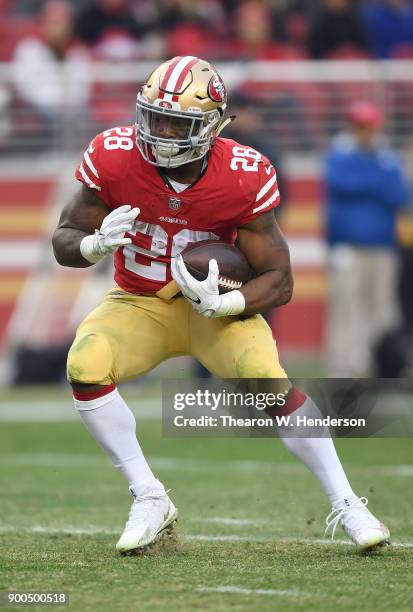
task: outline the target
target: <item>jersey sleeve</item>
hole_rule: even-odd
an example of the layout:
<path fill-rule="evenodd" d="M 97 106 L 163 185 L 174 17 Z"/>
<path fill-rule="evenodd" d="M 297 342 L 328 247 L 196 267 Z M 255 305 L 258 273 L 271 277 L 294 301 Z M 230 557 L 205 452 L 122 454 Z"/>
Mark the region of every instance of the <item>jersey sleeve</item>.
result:
<path fill-rule="evenodd" d="M 103 147 L 103 134 L 98 134 L 90 143 L 88 148 L 84 152 L 83 157 L 76 169 L 75 174 L 76 179 L 92 190 L 104 201 L 111 206 L 105 168 L 105 157 Z"/>
<path fill-rule="evenodd" d="M 238 224 L 240 226 L 247 224 L 262 214 L 267 212 L 277 207 L 280 202 L 280 195 L 277 180 L 277 176 L 275 168 L 266 157 L 262 157 L 262 159 L 258 165 L 258 179 L 253 186 L 251 195 L 243 209 L 241 217 Z"/>

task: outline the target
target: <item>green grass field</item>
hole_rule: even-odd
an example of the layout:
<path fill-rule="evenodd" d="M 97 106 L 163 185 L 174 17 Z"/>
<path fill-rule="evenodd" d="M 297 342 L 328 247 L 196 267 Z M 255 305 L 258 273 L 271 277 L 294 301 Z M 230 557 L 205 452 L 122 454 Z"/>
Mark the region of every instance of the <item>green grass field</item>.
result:
<path fill-rule="evenodd" d="M 128 387 L 126 394 L 146 417 L 138 422 L 140 441 L 155 471 L 169 489 L 180 513 L 177 535 L 143 557 L 120 558 L 113 549 L 131 505 L 126 485 L 76 418 L 41 422 L 45 408 L 59 416 L 62 404 L 70 414 L 67 390 L 10 393 L 0 398 L 0 483 L 1 487 L 0 540 L 0 589 L 55 591 L 69 592 L 71 610 L 183 611 L 204 610 L 224 611 L 323 610 L 413 610 L 413 530 L 412 441 L 407 439 L 342 440 L 337 444 L 357 493 L 368 496 L 372 510 L 391 528 L 394 545 L 370 555 L 361 555 L 339 533 L 336 544 L 323 542 L 323 523 L 330 506 L 313 478 L 278 442 L 270 439 L 162 439 L 159 419 L 148 418 L 155 397 L 141 392 L 139 402 L 135 390 Z"/>

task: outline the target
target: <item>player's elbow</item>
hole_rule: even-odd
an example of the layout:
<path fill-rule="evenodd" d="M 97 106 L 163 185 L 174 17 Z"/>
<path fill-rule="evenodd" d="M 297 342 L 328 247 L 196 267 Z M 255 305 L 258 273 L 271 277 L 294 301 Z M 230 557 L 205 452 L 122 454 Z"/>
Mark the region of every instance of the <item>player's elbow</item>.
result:
<path fill-rule="evenodd" d="M 279 306 L 284 305 L 290 302 L 292 298 L 293 292 L 294 282 L 293 284 L 293 279 L 290 269 L 284 277 L 284 281 L 282 285 L 282 289 L 280 297 L 280 301 Z"/>
<path fill-rule="evenodd" d="M 71 267 L 69 263 L 67 262 L 66 258 L 55 249 L 53 249 L 54 257 L 58 264 L 64 267 Z"/>
<path fill-rule="evenodd" d="M 64 251 L 61 247 L 60 233 L 58 228 L 54 233 L 52 237 L 52 245 L 54 256 L 57 262 L 58 263 L 63 266 L 67 265 L 65 262 Z"/>
<path fill-rule="evenodd" d="M 83 266 L 76 265 L 72 260 L 73 258 L 70 253 L 71 251 L 67 238 L 63 229 L 57 228 L 54 233 L 52 237 L 52 244 L 54 256 L 58 264 L 65 267 L 85 267 Z"/>
<path fill-rule="evenodd" d="M 292 274 L 290 268 L 283 273 L 281 282 L 278 282 L 278 286 L 274 292 L 274 302 L 272 307 L 277 307 L 282 306 L 286 304 L 291 300 L 293 293 L 293 279 Z"/>

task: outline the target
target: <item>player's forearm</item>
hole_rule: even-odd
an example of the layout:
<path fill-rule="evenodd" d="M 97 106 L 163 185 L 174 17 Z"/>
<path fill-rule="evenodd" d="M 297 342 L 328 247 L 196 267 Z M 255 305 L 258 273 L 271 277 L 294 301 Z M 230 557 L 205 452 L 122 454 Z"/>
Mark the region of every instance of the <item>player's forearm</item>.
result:
<path fill-rule="evenodd" d="M 53 236 L 52 241 L 55 258 L 60 265 L 69 267 L 80 268 L 85 268 L 94 265 L 82 256 L 80 249 L 80 243 L 88 234 L 80 230 L 69 228 L 57 228 Z"/>
<path fill-rule="evenodd" d="M 241 290 L 244 296 L 246 304 L 244 314 L 251 315 L 264 312 L 285 304 L 289 302 L 292 296 L 293 288 L 293 280 L 290 270 L 275 270 L 263 273 L 250 281 L 243 286 Z"/>

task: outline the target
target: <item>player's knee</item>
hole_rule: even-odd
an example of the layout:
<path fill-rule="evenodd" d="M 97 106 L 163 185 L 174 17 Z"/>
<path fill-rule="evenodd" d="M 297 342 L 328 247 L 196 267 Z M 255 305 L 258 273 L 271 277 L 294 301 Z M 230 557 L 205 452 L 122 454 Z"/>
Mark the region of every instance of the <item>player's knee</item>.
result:
<path fill-rule="evenodd" d="M 76 383 L 105 385 L 112 383 L 113 355 L 109 340 L 103 333 L 85 333 L 85 334 L 77 336 L 68 354 L 67 369 L 67 375 L 69 383 Z"/>
<path fill-rule="evenodd" d="M 236 364 L 236 374 L 237 378 L 249 378 L 253 379 L 258 378 L 262 379 L 269 378 L 286 378 L 287 376 L 279 362 L 277 354 L 272 352 L 268 354 L 261 353 L 254 348 L 249 348 L 242 353 L 238 358 Z"/>

